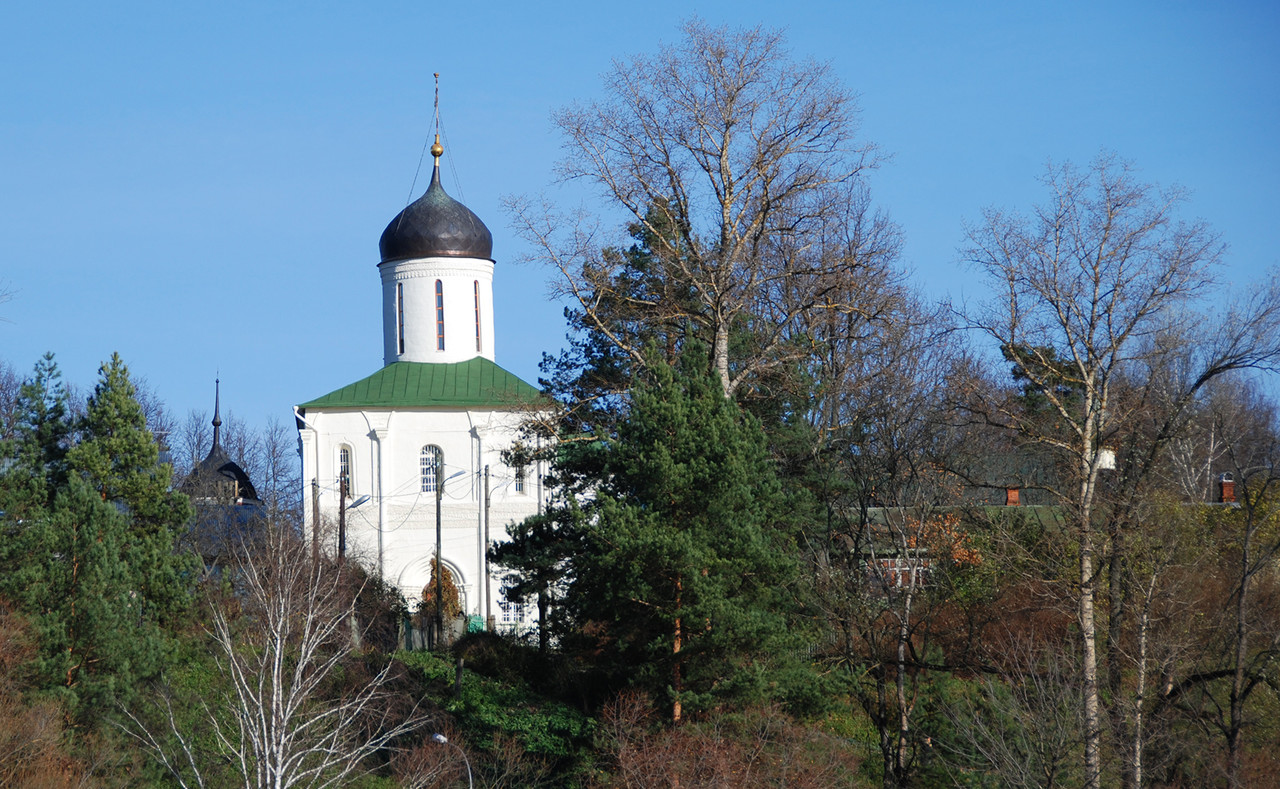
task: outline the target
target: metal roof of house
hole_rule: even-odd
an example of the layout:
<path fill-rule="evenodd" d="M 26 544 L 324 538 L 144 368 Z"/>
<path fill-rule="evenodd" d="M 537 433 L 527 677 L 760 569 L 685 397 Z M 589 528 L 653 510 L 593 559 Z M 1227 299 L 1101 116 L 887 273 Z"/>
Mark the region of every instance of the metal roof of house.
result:
<path fill-rule="evenodd" d="M 320 408 L 406 408 L 461 407 L 516 408 L 539 404 L 544 399 L 537 389 L 486 358 L 478 357 L 456 363 L 433 363 L 395 362 L 384 367 L 370 376 L 300 405 L 301 410 Z"/>

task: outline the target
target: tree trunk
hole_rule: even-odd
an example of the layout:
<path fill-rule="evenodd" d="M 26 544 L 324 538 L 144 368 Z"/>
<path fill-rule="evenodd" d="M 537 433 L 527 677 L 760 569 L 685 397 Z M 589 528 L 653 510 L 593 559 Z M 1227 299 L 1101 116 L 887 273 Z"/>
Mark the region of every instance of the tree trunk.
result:
<path fill-rule="evenodd" d="M 875 705 L 869 712 L 878 734 L 882 760 L 882 786 L 886 789 L 896 789 L 897 785 L 895 769 L 895 738 L 890 725 L 891 713 L 889 705 L 890 693 L 887 661 L 879 660 L 870 668 L 870 672 L 875 678 Z"/>
<path fill-rule="evenodd" d="M 678 612 L 681 610 L 682 592 L 682 580 L 676 579 L 676 592 L 675 609 L 677 613 L 674 622 L 673 655 L 673 693 L 672 720 L 674 724 L 680 724 L 682 716 L 682 703 L 681 699 L 682 691 L 681 662 L 682 636 L 682 620 Z"/>
<path fill-rule="evenodd" d="M 546 588 L 538 591 L 537 604 L 539 613 L 538 634 L 538 645 L 540 654 L 546 654 L 549 644 L 549 635 L 547 627 L 547 618 L 549 607 L 549 597 Z"/>
<path fill-rule="evenodd" d="M 1228 745 L 1228 782 L 1232 789 L 1243 787 L 1242 772 L 1241 734 L 1244 723 L 1243 713 L 1248 652 L 1248 616 L 1251 549 L 1251 540 L 1253 533 L 1253 516 L 1250 512 L 1247 517 L 1241 550 L 1239 588 L 1237 596 L 1236 613 L 1234 669 L 1230 694 L 1230 721 L 1227 733 Z"/>
<path fill-rule="evenodd" d="M 1113 519 L 1110 529 L 1110 556 L 1108 562 L 1108 619 L 1106 625 L 1105 675 L 1110 699 L 1117 700 L 1123 697 L 1122 681 L 1124 673 L 1121 669 L 1124 659 L 1121 643 L 1125 622 L 1127 587 L 1125 577 L 1126 541 L 1122 525 Z M 1136 777 L 1141 771 L 1135 761 L 1138 757 L 1137 743 L 1140 735 L 1136 727 L 1132 732 L 1133 747 L 1124 750 L 1124 767 L 1121 771 L 1121 789 L 1135 789 L 1141 785 Z M 1124 732 L 1125 714 L 1122 705 L 1116 704 L 1113 710 L 1112 725 L 1118 734 Z M 1145 638 L 1144 623 L 1140 627 L 1139 639 Z M 1145 663 L 1138 666 L 1139 673 L 1145 671 Z M 1139 706 L 1141 702 L 1142 691 L 1138 689 Z M 1149 599 L 1144 605 L 1149 605 Z"/>
<path fill-rule="evenodd" d="M 1099 789 L 1101 766 L 1100 746 L 1101 738 L 1097 651 L 1097 636 L 1095 615 L 1096 587 L 1092 522 L 1092 505 L 1096 481 L 1096 438 L 1099 426 L 1093 408 L 1097 394 L 1096 390 L 1087 390 L 1085 394 L 1085 418 L 1082 431 L 1083 443 L 1080 461 L 1081 483 L 1079 504 L 1080 560 L 1079 621 L 1081 629 L 1082 649 L 1083 718 L 1085 754 L 1084 789 Z"/>
<path fill-rule="evenodd" d="M 908 742 L 911 710 L 908 704 L 906 689 L 906 653 L 910 631 L 910 620 L 913 598 L 912 588 L 915 584 L 914 569 L 906 592 L 901 619 L 899 625 L 897 644 L 897 671 L 896 684 L 898 711 L 898 728 L 894 769 L 897 785 L 903 785 L 910 755 Z"/>
<path fill-rule="evenodd" d="M 1094 611 L 1095 597 L 1092 536 L 1086 528 L 1081 544 L 1081 586 L 1079 600 L 1079 617 L 1082 641 L 1082 674 L 1084 701 L 1085 774 L 1084 789 L 1100 789 L 1100 723 L 1096 644 L 1096 628 Z"/>
<path fill-rule="evenodd" d="M 721 381 L 725 397 L 730 397 L 732 393 L 731 381 L 729 367 L 729 339 L 728 334 L 729 328 L 726 322 L 722 320 L 718 320 L 715 327 L 713 357 L 715 368 Z"/>
<path fill-rule="evenodd" d="M 1138 626 L 1138 657 L 1132 739 L 1126 783 L 1136 789 L 1141 789 L 1143 782 L 1143 764 L 1145 741 L 1145 719 L 1144 712 L 1148 676 L 1147 657 L 1149 645 L 1151 604 L 1158 576 L 1154 571 L 1148 583 Z"/>

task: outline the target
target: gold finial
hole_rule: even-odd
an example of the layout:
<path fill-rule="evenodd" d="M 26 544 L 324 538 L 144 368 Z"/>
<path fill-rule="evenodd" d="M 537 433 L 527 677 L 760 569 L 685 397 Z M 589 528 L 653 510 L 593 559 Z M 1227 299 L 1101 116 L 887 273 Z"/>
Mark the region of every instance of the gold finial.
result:
<path fill-rule="evenodd" d="M 435 97 L 434 104 L 435 124 L 436 128 L 435 133 L 435 140 L 430 150 L 434 158 L 439 159 L 443 153 L 443 148 L 440 142 L 439 127 L 439 81 L 440 73 L 434 73 L 435 81 Z"/>

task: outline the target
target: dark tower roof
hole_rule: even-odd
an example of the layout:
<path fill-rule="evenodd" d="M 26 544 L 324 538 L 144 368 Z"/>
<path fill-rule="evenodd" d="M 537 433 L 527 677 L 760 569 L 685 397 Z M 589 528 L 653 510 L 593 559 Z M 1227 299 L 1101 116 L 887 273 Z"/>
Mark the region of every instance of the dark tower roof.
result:
<path fill-rule="evenodd" d="M 379 245 L 382 262 L 428 257 L 463 257 L 485 259 L 492 259 L 492 235 L 482 221 L 469 209 L 449 196 L 441 186 L 439 159 L 443 152 L 438 139 L 431 149 L 435 160 L 431 181 L 425 193 L 396 216 L 383 232 Z"/>
<path fill-rule="evenodd" d="M 235 492 L 235 497 L 247 502 L 258 502 L 256 491 L 246 472 L 234 462 L 220 445 L 220 382 L 215 383 L 215 411 L 212 423 L 214 429 L 212 447 L 206 458 L 194 467 L 183 487 L 185 492 L 194 497 L 223 497 L 225 491 Z"/>

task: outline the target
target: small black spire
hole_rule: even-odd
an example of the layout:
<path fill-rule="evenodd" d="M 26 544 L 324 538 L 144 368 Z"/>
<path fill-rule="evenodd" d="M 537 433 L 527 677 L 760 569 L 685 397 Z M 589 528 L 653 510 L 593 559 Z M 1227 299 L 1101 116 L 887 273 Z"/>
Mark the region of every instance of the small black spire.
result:
<path fill-rule="evenodd" d="M 219 447 L 219 430 L 222 423 L 219 414 L 220 392 L 220 378 L 215 378 L 215 411 L 212 422 L 213 430 L 213 445 L 211 451 L 211 456 Z"/>

